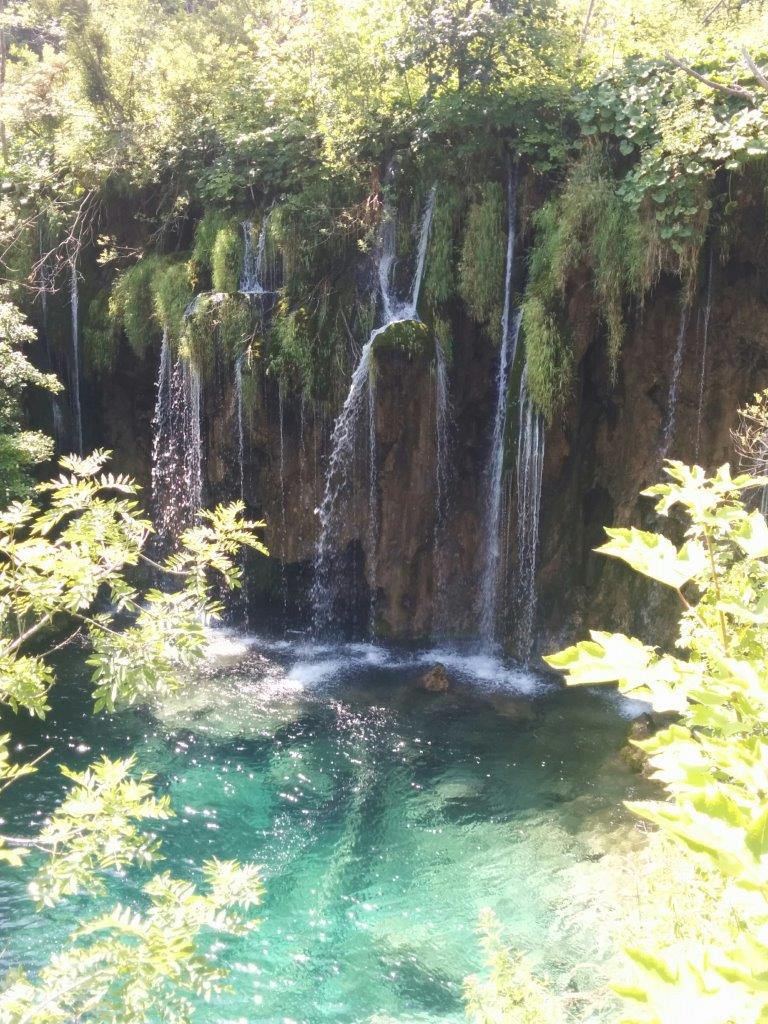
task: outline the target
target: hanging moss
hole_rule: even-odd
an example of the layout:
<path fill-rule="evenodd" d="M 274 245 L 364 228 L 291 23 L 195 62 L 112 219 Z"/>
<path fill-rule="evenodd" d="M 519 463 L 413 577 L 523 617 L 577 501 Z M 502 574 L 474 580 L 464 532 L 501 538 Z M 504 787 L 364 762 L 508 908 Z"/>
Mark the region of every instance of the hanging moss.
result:
<path fill-rule="evenodd" d="M 187 263 L 171 263 L 164 265 L 159 265 L 151 276 L 150 283 L 154 315 L 161 328 L 168 333 L 170 340 L 174 343 L 178 342 L 183 328 L 185 312 L 193 297 Z"/>
<path fill-rule="evenodd" d="M 455 295 L 457 286 L 456 247 L 457 222 L 461 207 L 461 197 L 457 188 L 449 185 L 439 187 L 434 211 L 422 289 L 427 304 L 433 308 L 449 302 Z"/>
<path fill-rule="evenodd" d="M 154 303 L 152 291 L 152 277 L 161 265 L 161 258 L 156 256 L 148 256 L 120 275 L 114 283 L 109 301 L 109 315 L 113 322 L 123 328 L 130 347 L 136 355 L 142 356 L 148 347 L 159 334 L 157 323 L 152 314 Z"/>
<path fill-rule="evenodd" d="M 393 323 L 384 331 L 376 336 L 372 348 L 373 352 L 377 353 L 387 350 L 398 350 L 404 353 L 410 358 L 434 354 L 434 340 L 432 334 L 427 325 L 419 321 L 403 321 Z"/>
<path fill-rule="evenodd" d="M 501 312 L 503 300 L 506 250 L 506 233 L 505 228 L 506 210 L 503 190 L 497 182 L 491 182 L 481 186 L 479 199 L 470 206 L 467 217 L 467 223 L 459 266 L 459 290 L 473 317 L 477 322 L 485 325 L 494 339 L 499 341 Z"/>
<path fill-rule="evenodd" d="M 232 224 L 233 218 L 228 214 L 222 211 L 214 209 L 207 209 L 198 223 L 195 232 L 194 243 L 190 262 L 191 280 L 194 286 L 201 290 L 207 289 L 211 284 L 211 272 L 214 248 L 218 233 Z"/>
<path fill-rule="evenodd" d="M 270 371 L 278 376 L 284 381 L 295 385 L 307 394 L 311 394 L 316 386 L 315 346 L 312 341 L 316 338 L 308 311 L 302 307 L 293 310 L 289 309 L 286 300 L 282 300 L 278 306 L 269 334 L 270 354 Z"/>
<path fill-rule="evenodd" d="M 249 306 L 246 298 L 239 295 L 225 295 L 216 293 L 199 297 L 194 311 L 187 317 L 181 337 L 180 350 L 197 370 L 203 380 L 210 380 L 213 374 L 218 353 L 228 360 L 236 358 L 252 345 L 254 333 Z"/>
<path fill-rule="evenodd" d="M 105 289 L 98 292 L 88 305 L 83 322 L 83 345 L 85 366 L 90 373 L 97 376 L 110 372 L 114 367 L 120 337 L 119 332 L 109 310 L 109 292 Z"/>
<path fill-rule="evenodd" d="M 453 363 L 454 349 L 453 335 L 451 323 L 447 320 L 436 316 L 433 322 L 433 332 L 442 349 L 447 365 L 449 366 Z"/>
<path fill-rule="evenodd" d="M 233 293 L 238 291 L 243 263 L 244 245 L 240 230 L 236 222 L 232 221 L 221 228 L 217 231 L 211 257 L 211 277 L 213 290 L 218 292 Z"/>

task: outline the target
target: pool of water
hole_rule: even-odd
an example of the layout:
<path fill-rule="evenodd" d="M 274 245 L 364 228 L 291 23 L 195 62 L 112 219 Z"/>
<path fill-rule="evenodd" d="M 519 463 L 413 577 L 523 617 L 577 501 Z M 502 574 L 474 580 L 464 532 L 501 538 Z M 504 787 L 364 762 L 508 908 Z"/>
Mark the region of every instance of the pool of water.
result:
<path fill-rule="evenodd" d="M 402 651 L 367 645 L 333 646 L 216 634 L 210 660 L 182 695 L 148 710 L 94 718 L 88 712 L 88 686 L 76 670 L 64 671 L 53 701 L 55 713 L 41 726 L 22 719 L 12 725 L 29 757 L 50 744 L 55 750 L 37 776 L 13 786 L 3 798 L 4 831 L 24 835 L 37 828 L 65 789 L 55 764 L 84 767 L 102 752 L 118 757 L 134 751 L 142 768 L 156 772 L 158 789 L 168 793 L 177 816 L 161 826 L 167 869 L 193 879 L 207 856 L 254 861 L 262 865 L 266 892 L 257 932 L 220 943 L 217 954 L 232 968 L 232 990 L 215 1003 L 200 1007 L 199 1021 L 316 1024 L 402 1024 L 463 1021 L 462 978 L 483 966 L 476 931 L 479 912 L 488 906 L 497 913 L 509 943 L 528 954 L 557 990 L 575 992 L 599 986 L 610 943 L 605 919 L 610 864 L 633 840 L 622 800 L 637 795 L 639 780 L 625 772 L 616 754 L 638 709 L 610 692 L 574 691 L 488 656 L 456 651 Z M 80 898 L 41 916 L 26 899 L 24 870 L 0 869 L 0 948 L 5 966 L 41 964 L 92 903 Z M 455 686 L 446 694 L 427 694 L 416 685 L 420 675 L 438 660 L 451 672 Z M 138 902 L 144 875 L 112 879 L 110 898 Z"/>

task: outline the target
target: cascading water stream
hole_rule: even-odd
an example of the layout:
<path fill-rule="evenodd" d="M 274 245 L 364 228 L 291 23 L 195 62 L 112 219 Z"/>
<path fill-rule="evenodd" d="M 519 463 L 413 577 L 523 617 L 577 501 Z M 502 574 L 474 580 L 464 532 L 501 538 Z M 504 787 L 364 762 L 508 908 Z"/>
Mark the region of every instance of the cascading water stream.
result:
<path fill-rule="evenodd" d="M 199 373 L 181 356 L 174 358 L 167 330 L 162 341 L 153 431 L 152 472 L 152 494 L 153 516 L 160 546 L 169 550 L 184 529 L 194 523 L 203 503 L 202 388 Z"/>
<path fill-rule="evenodd" d="M 714 261 L 714 248 L 710 242 L 706 290 L 702 321 L 702 336 L 698 407 L 695 455 L 697 461 L 699 456 L 701 430 L 703 419 L 703 415 L 708 354 L 708 338 L 712 307 L 712 296 Z"/>
<path fill-rule="evenodd" d="M 504 300 L 501 325 L 502 331 L 496 387 L 496 402 L 491 447 L 487 471 L 487 501 L 484 514 L 479 634 L 482 640 L 490 645 L 494 642 L 496 627 L 502 545 L 501 540 L 501 522 L 503 495 L 503 481 L 509 374 L 515 358 L 521 320 L 520 311 L 512 318 L 511 310 L 516 231 L 516 196 L 517 190 L 516 167 L 510 167 L 508 182 L 508 224 Z"/>
<path fill-rule="evenodd" d="M 439 635 L 446 625 L 446 576 L 445 535 L 449 512 L 450 420 L 451 414 L 447 362 L 444 348 L 440 339 L 435 338 L 435 481 L 436 501 L 433 546 L 433 570 L 434 590 L 433 635 Z"/>
<path fill-rule="evenodd" d="M 526 366 L 523 370 L 520 386 L 517 467 L 517 562 L 516 585 L 517 625 L 517 647 L 519 656 L 527 661 L 532 651 L 536 603 L 536 590 L 535 583 L 539 530 L 542 476 L 545 446 L 545 428 L 542 418 L 535 408 L 528 391 Z"/>
<path fill-rule="evenodd" d="M 327 633 L 333 626 L 336 590 L 338 573 L 334 564 L 334 544 L 341 525 L 341 500 L 349 485 L 358 439 L 358 428 L 370 383 L 371 358 L 375 339 L 394 323 L 418 320 L 417 308 L 436 194 L 434 187 L 430 192 L 421 219 L 416 260 L 410 289 L 405 302 L 399 299 L 394 289 L 393 274 L 396 258 L 396 228 L 394 215 L 390 207 L 385 206 L 380 229 L 378 257 L 378 276 L 383 323 L 373 331 L 361 351 L 343 407 L 334 424 L 331 439 L 331 450 L 326 472 L 323 500 L 318 510 L 319 530 L 315 551 L 313 584 L 311 594 L 314 630 Z M 369 516 L 375 525 L 377 514 L 377 477 L 375 437 L 369 437 Z M 375 435 L 375 414 L 374 399 L 372 395 L 367 419 L 369 431 Z M 371 566 L 375 557 L 377 537 L 371 537 L 369 559 Z"/>
<path fill-rule="evenodd" d="M 78 263 L 79 249 L 75 249 L 70 258 L 70 303 L 72 347 L 71 389 L 72 397 L 73 438 L 77 454 L 83 455 L 83 431 L 81 399 L 80 344 L 79 315 L 79 284 Z"/>
<path fill-rule="evenodd" d="M 674 436 L 676 421 L 678 395 L 689 315 L 689 303 L 684 300 L 681 304 L 681 310 L 669 388 L 666 412 L 663 425 L 661 450 L 662 458 L 666 458 Z"/>
<path fill-rule="evenodd" d="M 248 220 L 242 222 L 244 245 L 243 270 L 240 282 L 240 291 L 247 295 L 264 295 L 269 293 L 264 284 L 264 270 L 268 222 L 268 217 L 264 217 L 258 237 L 257 246 L 253 246 L 253 223 Z"/>

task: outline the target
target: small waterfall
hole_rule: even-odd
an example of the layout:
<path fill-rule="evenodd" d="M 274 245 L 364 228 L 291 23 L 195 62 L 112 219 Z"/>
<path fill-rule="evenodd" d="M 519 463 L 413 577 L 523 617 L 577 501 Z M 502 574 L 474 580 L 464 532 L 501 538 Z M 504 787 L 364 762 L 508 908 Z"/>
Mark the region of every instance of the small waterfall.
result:
<path fill-rule="evenodd" d="M 714 261 L 714 248 L 710 242 L 709 252 L 706 291 L 702 321 L 702 335 L 697 426 L 695 452 L 695 459 L 699 458 L 701 431 L 703 416 L 708 350 L 708 338 L 712 307 L 712 292 Z"/>
<path fill-rule="evenodd" d="M 528 392 L 526 367 L 523 371 L 520 387 L 517 468 L 517 564 L 516 589 L 518 654 L 527 661 L 532 650 L 536 603 L 535 579 L 538 545 L 542 476 L 545 446 L 545 430 L 542 418 L 536 410 Z"/>
<path fill-rule="evenodd" d="M 279 477 L 280 510 L 279 515 L 279 534 L 281 591 L 283 607 L 283 619 L 284 625 L 287 618 L 287 599 L 288 601 L 285 553 L 287 535 L 286 530 L 286 503 L 285 480 L 285 420 L 284 393 L 282 381 L 278 381 L 278 409 L 279 431 L 279 459 L 278 463 Z"/>
<path fill-rule="evenodd" d="M 83 430 L 81 400 L 80 341 L 79 320 L 79 281 L 78 264 L 79 248 L 74 250 L 70 258 L 70 300 L 72 351 L 71 386 L 74 444 L 78 454 L 83 455 Z"/>
<path fill-rule="evenodd" d="M 684 300 L 681 304 L 681 310 L 669 388 L 666 413 L 663 424 L 661 453 L 663 458 L 667 457 L 674 435 L 676 420 L 678 395 L 689 315 L 689 303 Z"/>
<path fill-rule="evenodd" d="M 54 359 L 50 340 L 48 295 L 54 290 L 54 276 L 52 268 L 45 252 L 42 227 L 38 233 L 39 254 L 38 270 L 39 276 L 39 291 L 41 307 L 41 325 L 46 354 L 46 364 L 48 372 L 55 372 Z M 50 401 L 52 430 L 57 450 L 62 448 L 64 441 L 64 420 L 60 397 L 56 394 L 50 394 Z"/>
<path fill-rule="evenodd" d="M 241 502 L 245 503 L 245 479 L 244 464 L 245 442 L 244 417 L 243 378 L 243 362 L 245 357 L 242 352 L 235 361 L 235 387 L 238 449 L 239 497 Z"/>
<path fill-rule="evenodd" d="M 264 285 L 264 270 L 268 221 L 268 217 L 264 216 L 260 230 L 257 245 L 253 246 L 253 223 L 249 220 L 242 222 L 244 245 L 243 269 L 240 284 L 240 291 L 248 295 L 264 295 L 268 293 Z"/>
<path fill-rule="evenodd" d="M 491 447 L 487 472 L 487 498 L 483 528 L 483 557 L 480 593 L 480 617 L 479 630 L 482 640 L 489 644 L 493 644 L 496 629 L 501 553 L 501 522 L 503 495 L 503 478 L 508 399 L 508 386 L 509 374 L 515 358 L 521 320 L 520 310 L 511 317 L 511 306 L 516 233 L 516 169 L 512 167 L 508 179 L 508 224 L 504 300 L 501 325 L 502 329 L 496 387 L 496 403 Z"/>
<path fill-rule="evenodd" d="M 170 549 L 183 530 L 194 523 L 203 503 L 202 388 L 198 372 L 180 356 L 174 358 L 167 332 L 163 333 L 153 429 L 152 472 L 152 495 L 153 517 L 161 548 Z"/>
<path fill-rule="evenodd" d="M 349 485 L 358 441 L 358 428 L 370 381 L 370 370 L 374 340 L 394 323 L 418 319 L 417 309 L 436 194 L 434 187 L 430 192 L 421 219 L 416 258 L 410 290 L 404 302 L 397 296 L 393 281 L 396 258 L 396 221 L 391 207 L 385 205 L 380 228 L 378 255 L 378 276 L 383 323 L 373 331 L 361 351 L 343 407 L 335 421 L 331 437 L 331 450 L 326 472 L 323 502 L 318 509 L 319 531 L 315 550 L 314 579 L 311 595 L 315 631 L 328 632 L 333 626 L 337 578 L 334 554 L 334 543 L 339 532 L 341 511 L 341 500 Z M 369 455 L 371 476 L 369 491 L 371 508 L 376 505 L 375 454 L 375 436 L 369 436 Z M 371 394 L 368 419 L 369 435 L 375 435 L 375 404 Z M 371 533 L 377 529 L 377 521 L 369 525 L 370 548 L 369 559 L 375 553 L 377 537 Z"/>
<path fill-rule="evenodd" d="M 445 533 L 449 513 L 450 419 L 451 414 L 446 355 L 441 341 L 435 338 L 435 482 L 436 500 L 433 548 L 433 571 L 434 587 L 433 634 L 439 635 L 446 626 L 446 584 Z"/>

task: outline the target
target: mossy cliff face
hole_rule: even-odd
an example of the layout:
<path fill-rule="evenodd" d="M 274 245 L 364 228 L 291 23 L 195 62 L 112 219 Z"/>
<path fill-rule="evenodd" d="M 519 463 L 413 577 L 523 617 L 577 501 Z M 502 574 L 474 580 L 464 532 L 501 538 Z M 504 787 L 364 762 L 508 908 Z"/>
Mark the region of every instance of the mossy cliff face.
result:
<path fill-rule="evenodd" d="M 449 371 L 452 419 L 448 517 L 439 565 L 434 552 L 437 510 L 434 340 L 425 329 L 398 344 L 398 329 L 376 346 L 372 372 L 375 388 L 377 537 L 374 573 L 371 564 L 367 430 L 362 429 L 352 480 L 333 541 L 345 554 L 347 605 L 352 631 L 364 632 L 372 606 L 376 633 L 383 638 L 419 639 L 444 633 L 469 637 L 476 631 L 485 470 L 495 397 L 496 348 L 457 302 L 450 324 L 453 358 Z M 660 590 L 594 552 L 605 524 L 652 524 L 651 504 L 637 494 L 661 475 L 663 429 L 681 317 L 680 283 L 663 278 L 630 321 L 614 384 L 606 358 L 604 333 L 588 281 L 576 281 L 567 298 L 568 324 L 574 340 L 575 384 L 563 413 L 548 430 L 544 470 L 538 576 L 537 647 L 547 650 L 595 625 L 650 635 L 671 620 L 671 607 Z M 250 568 L 256 609 L 276 621 L 307 622 L 307 598 L 333 420 L 343 396 L 343 379 L 334 402 L 312 402 L 286 387 L 282 396 L 276 379 L 257 356 L 247 365 L 244 389 L 244 488 L 250 513 L 265 517 L 272 565 L 260 560 Z M 738 407 L 768 381 L 768 309 L 753 266 L 746 262 L 714 266 L 703 390 L 701 367 L 707 292 L 693 298 L 688 316 L 670 457 L 699 462 L 709 468 L 734 459 L 730 434 Z M 158 353 L 152 349 L 138 362 L 125 353 L 99 391 L 93 418 L 97 440 L 116 451 L 116 463 L 149 484 L 152 420 Z M 205 488 L 208 501 L 239 498 L 238 415 L 232 360 L 221 358 L 204 387 Z M 514 428 L 510 438 L 511 558 L 514 562 Z M 509 600 L 508 633 L 514 635 L 514 603 Z M 371 603 L 367 585 L 375 578 L 375 595 Z M 509 587 L 514 582 L 514 563 L 507 572 Z"/>

